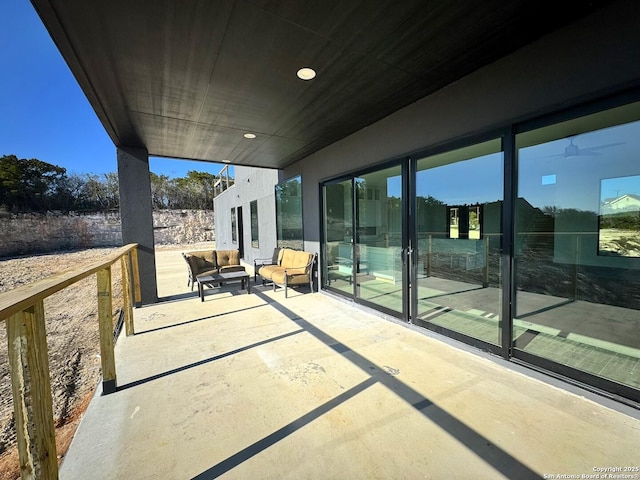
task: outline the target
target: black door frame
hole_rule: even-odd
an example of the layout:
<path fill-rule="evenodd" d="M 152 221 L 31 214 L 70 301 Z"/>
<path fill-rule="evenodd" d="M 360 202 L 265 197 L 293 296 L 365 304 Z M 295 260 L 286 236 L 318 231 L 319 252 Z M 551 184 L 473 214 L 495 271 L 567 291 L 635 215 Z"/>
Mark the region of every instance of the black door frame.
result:
<path fill-rule="evenodd" d="M 238 246 L 239 254 L 240 258 L 244 258 L 244 239 L 243 216 L 242 209 L 241 205 L 236 207 L 237 217 L 238 241 Z"/>

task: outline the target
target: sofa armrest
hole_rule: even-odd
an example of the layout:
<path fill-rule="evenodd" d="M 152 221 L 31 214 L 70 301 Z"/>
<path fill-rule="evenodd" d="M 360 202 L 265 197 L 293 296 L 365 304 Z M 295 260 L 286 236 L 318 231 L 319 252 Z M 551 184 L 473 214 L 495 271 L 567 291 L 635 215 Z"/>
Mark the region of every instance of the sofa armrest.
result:
<path fill-rule="evenodd" d="M 257 281 L 257 276 L 261 267 L 279 265 L 280 253 L 282 249 L 278 247 L 275 247 L 273 253 L 271 257 L 260 258 L 254 259 L 254 282 Z"/>
<path fill-rule="evenodd" d="M 284 267 L 284 271 L 285 275 L 293 276 L 298 275 L 311 275 L 314 264 L 316 260 L 316 254 L 312 254 L 308 262 L 304 265 L 288 266 Z"/>
<path fill-rule="evenodd" d="M 276 264 L 271 262 L 273 262 L 272 256 L 267 258 L 260 258 L 254 259 L 254 265 L 258 264 L 262 265 L 271 264 Z"/>
<path fill-rule="evenodd" d="M 273 259 L 269 257 L 267 258 L 254 259 L 254 282 L 257 282 L 257 277 L 259 273 L 260 268 L 265 266 L 269 266 L 276 265 L 278 264 L 272 263 Z"/>
<path fill-rule="evenodd" d="M 188 267 L 188 272 L 189 276 L 187 286 L 191 286 L 193 291 L 193 285 L 196 281 L 196 276 L 200 273 L 197 265 L 197 261 L 195 260 L 194 256 L 189 253 L 184 253 L 183 251 L 182 256 L 186 263 Z"/>

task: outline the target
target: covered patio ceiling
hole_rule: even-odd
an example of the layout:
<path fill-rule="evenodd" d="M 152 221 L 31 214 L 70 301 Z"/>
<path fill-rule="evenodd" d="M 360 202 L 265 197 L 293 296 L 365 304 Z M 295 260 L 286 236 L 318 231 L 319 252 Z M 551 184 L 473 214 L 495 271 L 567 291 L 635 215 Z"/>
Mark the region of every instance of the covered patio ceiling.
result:
<path fill-rule="evenodd" d="M 116 147 L 146 148 L 151 156 L 191 159 L 281 169 L 565 25 L 594 12 L 607 1 L 580 1 L 478 0 L 459 2 L 444 0 L 119 0 L 33 0 L 31 1 Z M 296 72 L 303 67 L 312 67 L 317 73 L 315 80 L 298 80 Z M 253 140 L 244 137 L 245 132 L 257 135 Z"/>

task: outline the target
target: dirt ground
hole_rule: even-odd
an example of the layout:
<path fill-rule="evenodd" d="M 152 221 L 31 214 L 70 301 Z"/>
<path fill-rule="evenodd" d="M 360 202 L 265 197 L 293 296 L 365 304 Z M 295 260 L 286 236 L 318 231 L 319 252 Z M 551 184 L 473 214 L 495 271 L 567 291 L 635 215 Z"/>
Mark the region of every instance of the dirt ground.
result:
<path fill-rule="evenodd" d="M 47 298 L 44 303 L 48 344 L 57 450 L 59 461 L 63 458 L 84 412 L 100 379 L 101 372 L 97 315 L 96 275 L 85 279 Z M 87 250 L 46 254 L 0 259 L 0 292 L 5 292 L 48 276 L 54 273 L 75 269 L 103 258 L 118 248 L 97 248 Z M 8 365 L 6 328 L 0 328 L 0 479 L 13 480 L 19 478 L 19 469 L 16 445 L 11 386 Z M 120 265 L 118 261 L 112 268 L 113 307 L 114 323 L 118 317 L 123 304 Z M 184 249 L 184 245 L 158 246 L 157 249 Z"/>
<path fill-rule="evenodd" d="M 632 257 L 640 257 L 640 240 L 638 237 L 638 232 L 633 230 L 607 229 L 601 229 L 599 233 L 599 251 L 606 255 Z"/>

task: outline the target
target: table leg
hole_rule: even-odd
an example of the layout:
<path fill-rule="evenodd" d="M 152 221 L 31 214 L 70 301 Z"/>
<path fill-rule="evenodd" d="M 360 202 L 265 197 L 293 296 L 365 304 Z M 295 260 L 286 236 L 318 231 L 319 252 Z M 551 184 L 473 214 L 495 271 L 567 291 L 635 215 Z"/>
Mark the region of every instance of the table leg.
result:
<path fill-rule="evenodd" d="M 247 294 L 249 294 L 251 293 L 250 278 L 248 277 L 246 278 L 247 290 Z"/>
<path fill-rule="evenodd" d="M 198 291 L 200 296 L 201 302 L 204 302 L 204 288 L 201 282 L 198 282 Z"/>

